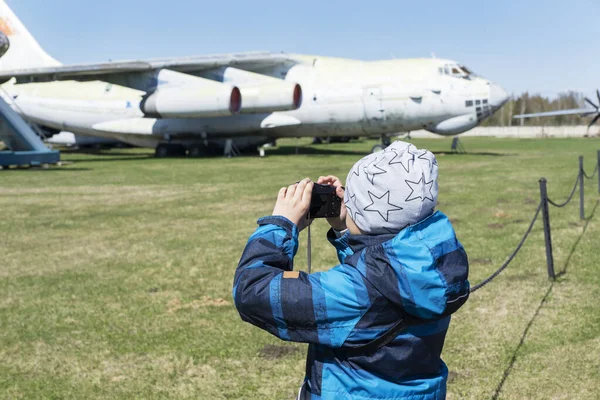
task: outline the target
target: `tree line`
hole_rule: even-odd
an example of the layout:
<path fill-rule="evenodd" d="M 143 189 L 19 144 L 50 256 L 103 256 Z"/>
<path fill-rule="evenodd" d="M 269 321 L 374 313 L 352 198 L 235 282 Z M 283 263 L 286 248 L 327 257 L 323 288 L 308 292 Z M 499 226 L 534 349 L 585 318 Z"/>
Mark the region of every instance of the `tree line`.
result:
<path fill-rule="evenodd" d="M 585 96 L 578 92 L 571 91 L 560 93 L 557 97 L 552 99 L 536 94 L 530 94 L 526 91 L 517 97 L 511 96 L 505 105 L 492 116 L 483 122 L 482 126 L 550 126 L 573 125 L 586 125 L 590 122 L 589 118 L 582 117 L 578 114 L 538 118 L 518 119 L 513 119 L 514 115 L 544 112 L 577 108 L 591 108 L 585 101 Z M 591 101 L 597 102 L 596 98 Z"/>

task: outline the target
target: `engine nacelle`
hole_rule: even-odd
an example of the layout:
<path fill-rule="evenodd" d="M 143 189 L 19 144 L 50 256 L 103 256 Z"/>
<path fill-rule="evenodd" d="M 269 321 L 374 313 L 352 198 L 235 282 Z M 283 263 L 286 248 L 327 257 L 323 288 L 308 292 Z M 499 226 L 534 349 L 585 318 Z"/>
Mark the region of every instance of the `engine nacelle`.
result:
<path fill-rule="evenodd" d="M 0 57 L 7 53 L 10 47 L 10 41 L 7 36 L 2 32 L 0 32 Z"/>
<path fill-rule="evenodd" d="M 232 85 L 234 85 L 240 89 L 243 100 L 241 114 L 268 113 L 279 111 L 288 111 L 297 109 L 301 106 L 302 100 L 302 89 L 300 85 L 296 83 L 276 78 L 266 75 L 230 67 L 222 67 L 217 69 L 206 71 L 201 74 L 202 77 Z"/>
<path fill-rule="evenodd" d="M 477 126 L 478 122 L 477 117 L 473 114 L 467 114 L 460 116 L 451 118 L 443 121 L 437 124 L 432 124 L 424 128 L 430 132 L 442 135 L 453 135 L 465 132 Z"/>
<path fill-rule="evenodd" d="M 173 118 L 194 118 L 228 116 L 234 115 L 239 113 L 242 105 L 242 96 L 240 90 L 234 86 L 219 84 L 214 85 L 198 86 L 194 86 L 187 88 L 170 88 L 160 89 L 146 97 L 142 101 L 140 105 L 141 110 L 145 115 L 150 117 Z"/>
<path fill-rule="evenodd" d="M 280 82 L 263 84 L 256 86 L 240 87 L 241 93 L 244 101 L 240 112 L 245 114 L 294 110 L 300 108 L 302 101 L 302 90 L 301 85 L 282 81 Z"/>

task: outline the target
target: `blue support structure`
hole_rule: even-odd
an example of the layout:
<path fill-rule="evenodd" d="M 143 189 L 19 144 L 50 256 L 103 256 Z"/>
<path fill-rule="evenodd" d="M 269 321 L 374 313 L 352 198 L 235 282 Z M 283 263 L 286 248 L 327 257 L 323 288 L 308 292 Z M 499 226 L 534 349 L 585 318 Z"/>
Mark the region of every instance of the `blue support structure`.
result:
<path fill-rule="evenodd" d="M 57 164 L 60 160 L 60 155 L 59 151 L 50 150 L 36 134 L 33 129 L 0 97 L 0 139 L 11 151 L 0 151 L 0 167 L 7 167 L 13 165 L 27 165 L 34 166 L 46 164 Z"/>

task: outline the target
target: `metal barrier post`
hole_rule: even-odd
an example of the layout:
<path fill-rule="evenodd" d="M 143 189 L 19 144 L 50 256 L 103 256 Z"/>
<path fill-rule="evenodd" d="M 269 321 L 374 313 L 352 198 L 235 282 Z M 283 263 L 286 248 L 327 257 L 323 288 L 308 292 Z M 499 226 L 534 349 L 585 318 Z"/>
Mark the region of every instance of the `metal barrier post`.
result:
<path fill-rule="evenodd" d="M 585 219 L 584 204 L 584 175 L 583 156 L 579 156 L 579 176 L 580 198 L 580 219 L 583 220 Z"/>
<path fill-rule="evenodd" d="M 544 231 L 546 254 L 548 276 L 551 280 L 555 278 L 553 259 L 552 245 L 550 224 L 549 215 L 548 205 L 547 186 L 547 182 L 545 178 L 541 178 L 539 181 L 540 187 L 540 194 L 541 200 Z"/>
<path fill-rule="evenodd" d="M 597 153 L 597 164 L 598 182 L 598 192 L 600 195 L 600 150 L 598 150 Z"/>

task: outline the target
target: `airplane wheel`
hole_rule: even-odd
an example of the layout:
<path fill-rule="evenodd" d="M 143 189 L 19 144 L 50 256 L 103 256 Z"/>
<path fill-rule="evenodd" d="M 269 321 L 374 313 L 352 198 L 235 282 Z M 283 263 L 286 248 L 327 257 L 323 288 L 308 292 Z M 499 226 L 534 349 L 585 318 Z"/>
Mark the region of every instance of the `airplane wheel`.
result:
<path fill-rule="evenodd" d="M 160 158 L 165 158 L 169 156 L 170 154 L 170 152 L 168 146 L 164 145 L 158 145 L 155 151 L 155 157 Z"/>
<path fill-rule="evenodd" d="M 189 149 L 189 156 L 192 157 L 200 157 L 203 153 L 202 149 L 200 147 L 194 146 Z"/>
<path fill-rule="evenodd" d="M 374 153 L 375 153 L 384 149 L 384 146 L 382 144 L 378 144 L 373 146 L 371 152 Z"/>

